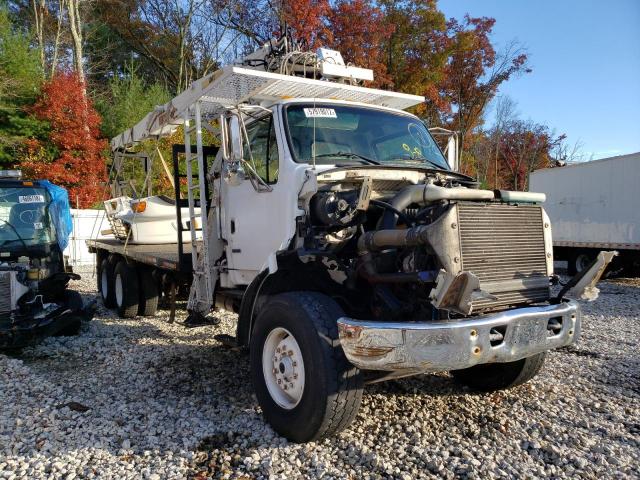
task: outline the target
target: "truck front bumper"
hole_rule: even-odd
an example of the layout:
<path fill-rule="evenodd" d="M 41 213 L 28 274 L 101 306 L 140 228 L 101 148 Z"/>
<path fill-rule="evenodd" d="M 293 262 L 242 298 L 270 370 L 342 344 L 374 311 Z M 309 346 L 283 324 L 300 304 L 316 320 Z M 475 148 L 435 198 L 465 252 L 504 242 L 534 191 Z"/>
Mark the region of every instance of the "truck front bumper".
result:
<path fill-rule="evenodd" d="M 571 344 L 579 338 L 581 317 L 579 304 L 571 299 L 555 305 L 534 306 L 470 318 L 450 321 L 416 322 L 394 322 L 364 321 L 343 317 L 338 320 L 339 334 L 342 347 L 349 361 L 359 369 L 395 372 L 396 376 L 463 369 L 479 364 L 498 362 L 510 362 L 522 359 L 544 351 Z"/>

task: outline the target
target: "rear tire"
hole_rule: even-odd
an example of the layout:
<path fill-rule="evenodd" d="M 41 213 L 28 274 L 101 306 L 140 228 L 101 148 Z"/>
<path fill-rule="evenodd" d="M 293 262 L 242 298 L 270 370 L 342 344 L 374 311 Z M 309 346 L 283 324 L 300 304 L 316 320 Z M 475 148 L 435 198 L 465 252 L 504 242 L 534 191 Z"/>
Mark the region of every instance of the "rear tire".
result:
<path fill-rule="evenodd" d="M 595 255 L 590 253 L 589 251 L 578 250 L 570 256 L 568 260 L 568 274 L 573 276 L 580 272 L 585 268 L 595 259 Z"/>
<path fill-rule="evenodd" d="M 256 394 L 265 418 L 278 433 L 295 442 L 304 442 L 322 439 L 337 433 L 349 425 L 356 416 L 362 399 L 363 381 L 361 372 L 348 362 L 340 345 L 338 334 L 337 321 L 344 313 L 338 304 L 327 296 L 313 292 L 288 292 L 273 296 L 260 311 L 252 334 L 250 347 L 251 373 Z"/>
<path fill-rule="evenodd" d="M 134 266 L 127 264 L 123 259 L 115 266 L 114 288 L 115 300 L 118 313 L 121 318 L 132 318 L 137 315 L 139 307 L 139 290 L 138 275 Z"/>
<path fill-rule="evenodd" d="M 101 263 L 99 271 L 99 275 L 98 279 L 99 289 L 103 302 L 106 308 L 113 308 L 116 306 L 114 289 L 114 267 L 112 262 L 106 257 Z"/>
<path fill-rule="evenodd" d="M 450 372 L 456 381 L 474 390 L 488 392 L 510 388 L 523 384 L 535 377 L 542 368 L 547 352 L 543 352 L 514 362 L 502 363 L 481 364 L 467 369 L 459 370 Z"/>
<path fill-rule="evenodd" d="M 152 270 L 148 268 L 141 268 L 138 270 L 139 282 L 139 291 L 140 295 L 139 302 L 138 315 L 145 316 L 155 316 L 158 307 L 159 297 L 159 290 L 157 282 Z"/>

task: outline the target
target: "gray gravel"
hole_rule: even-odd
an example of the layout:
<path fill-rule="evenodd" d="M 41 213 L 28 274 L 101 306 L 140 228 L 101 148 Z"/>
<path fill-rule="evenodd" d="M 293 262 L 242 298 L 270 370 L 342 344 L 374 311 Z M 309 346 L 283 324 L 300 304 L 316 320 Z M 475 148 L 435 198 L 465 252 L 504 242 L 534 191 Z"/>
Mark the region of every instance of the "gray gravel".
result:
<path fill-rule="evenodd" d="M 213 339 L 214 334 L 234 332 L 234 315 L 224 314 L 221 326 L 187 330 L 178 324 L 168 325 L 165 311 L 152 319 L 120 320 L 103 308 L 78 337 L 50 339 L 15 358 L 0 355 L 0 478 L 243 478 L 252 477 L 275 478 L 404 478 L 433 477 L 502 478 L 506 477 L 611 478 L 640 478 L 640 356 L 639 351 L 640 281 L 603 282 L 599 301 L 587 305 L 582 339 L 577 346 L 550 353 L 544 372 L 527 385 L 507 392 L 475 395 L 457 386 L 448 375 L 427 375 L 368 387 L 360 414 L 351 428 L 336 438 L 304 445 L 291 444 L 278 436 L 263 422 L 249 382 L 248 356 Z M 75 285 L 87 300 L 95 295 L 95 280 L 88 274 Z"/>

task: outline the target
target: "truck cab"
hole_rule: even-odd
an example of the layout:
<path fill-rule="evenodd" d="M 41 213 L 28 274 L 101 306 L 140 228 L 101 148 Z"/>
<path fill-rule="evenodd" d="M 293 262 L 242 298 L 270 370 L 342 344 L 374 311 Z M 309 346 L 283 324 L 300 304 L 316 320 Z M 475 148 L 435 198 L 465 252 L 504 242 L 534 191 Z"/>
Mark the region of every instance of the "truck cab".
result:
<path fill-rule="evenodd" d="M 270 255 L 286 248 L 295 235 L 297 218 L 306 215 L 297 194 L 305 184 L 315 184 L 324 172 L 338 170 L 355 176 L 358 172 L 383 179 L 397 177 L 400 181 L 408 175 L 417 178 L 426 170 L 450 172 L 447 162 L 425 126 L 418 118 L 403 111 L 353 102 L 349 103 L 332 100 L 297 99 L 279 102 L 246 121 L 247 140 L 243 144 L 243 157 L 253 159 L 258 179 L 264 183 L 262 190 L 256 190 L 243 171 L 244 179 L 237 184 L 222 182 L 220 190 L 220 208 L 221 224 L 229 270 L 221 279 L 223 286 L 247 285 L 263 270 Z M 256 231 L 260 231 L 261 241 L 255 242 Z M 248 211 L 246 205 L 253 205 Z"/>

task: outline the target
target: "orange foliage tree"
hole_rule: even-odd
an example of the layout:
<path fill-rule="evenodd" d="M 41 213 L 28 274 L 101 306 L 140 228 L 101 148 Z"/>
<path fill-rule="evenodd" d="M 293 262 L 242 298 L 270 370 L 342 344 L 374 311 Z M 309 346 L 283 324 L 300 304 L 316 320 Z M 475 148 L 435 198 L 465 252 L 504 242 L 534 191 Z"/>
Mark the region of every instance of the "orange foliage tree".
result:
<path fill-rule="evenodd" d="M 500 85 L 515 75 L 530 71 L 527 66 L 527 56 L 517 43 L 512 43 L 503 52 L 497 53 L 489 37 L 496 20 L 488 17 L 474 18 L 466 15 L 462 24 L 454 19 L 449 20 L 447 27 L 449 38 L 449 59 L 445 67 L 440 87 L 442 95 L 450 106 L 443 113 L 443 120 L 451 128 L 460 132 L 464 150 L 468 143 L 468 135 L 480 124 L 487 105 L 495 96 Z"/>
<path fill-rule="evenodd" d="M 326 40 L 328 45 L 340 51 L 346 61 L 361 67 L 373 69 L 374 73 L 373 87 L 392 86 L 392 81 L 387 69 L 384 47 L 394 31 L 394 26 L 385 21 L 384 12 L 370 0 L 338 0 L 328 14 L 327 20 L 330 27 Z"/>
<path fill-rule="evenodd" d="M 40 96 L 30 110 L 35 117 L 49 124 L 48 138 L 31 139 L 25 143 L 25 151 L 20 166 L 27 176 L 38 179 L 43 178 L 68 189 L 71 203 L 75 206 L 76 201 L 81 208 L 88 208 L 100 200 L 102 189 L 101 183 L 106 180 L 106 169 L 103 154 L 107 142 L 99 137 L 100 117 L 85 94 L 85 87 L 76 74 L 71 72 L 58 73 L 50 80 L 43 85 Z"/>
<path fill-rule="evenodd" d="M 311 49 L 316 48 L 321 45 L 320 38 L 325 38 L 329 33 L 326 23 L 326 17 L 331 8 L 328 0 L 288 0 L 283 2 L 282 7 L 282 14 L 285 25 L 292 30 L 292 32 L 297 40 L 302 41 Z"/>

